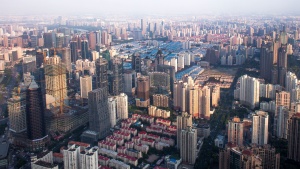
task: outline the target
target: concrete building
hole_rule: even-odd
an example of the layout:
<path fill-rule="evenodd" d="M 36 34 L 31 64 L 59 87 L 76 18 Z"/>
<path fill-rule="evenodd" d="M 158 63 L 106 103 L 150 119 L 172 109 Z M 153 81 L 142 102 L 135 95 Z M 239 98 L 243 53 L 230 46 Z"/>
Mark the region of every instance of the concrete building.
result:
<path fill-rule="evenodd" d="M 244 125 L 242 121 L 238 117 L 234 117 L 234 118 L 228 121 L 228 142 L 230 142 L 237 145 L 242 146 L 243 144 L 243 131 L 244 127 L 243 127 Z"/>
<path fill-rule="evenodd" d="M 290 107 L 290 93 L 285 91 L 281 91 L 276 93 L 276 97 L 275 104 L 276 104 L 275 109 L 274 122 L 274 126 L 273 131 L 276 136 L 276 132 L 278 134 L 277 130 L 278 128 L 279 122 L 277 120 L 281 117 L 278 117 L 278 112 L 279 108 L 277 107 L 283 106 L 287 108 L 289 111 Z"/>
<path fill-rule="evenodd" d="M 108 109 L 108 92 L 107 87 L 103 87 L 105 88 L 100 88 L 93 90 L 88 93 L 88 98 L 89 114 L 89 118 L 90 130 L 94 131 L 99 133 L 99 138 L 103 138 L 109 134 L 110 129 L 111 125 L 110 122 L 110 117 Z"/>
<path fill-rule="evenodd" d="M 150 86 L 149 77 L 147 76 L 140 76 L 142 77 L 138 77 L 137 82 L 137 98 L 138 98 L 140 102 L 144 102 L 146 104 L 142 104 L 147 107 L 148 106 L 150 105 L 150 98 L 149 94 L 150 90 Z M 138 106 L 142 105 L 140 104 L 141 105 L 136 105 Z"/>
<path fill-rule="evenodd" d="M 13 92 L 12 97 L 13 98 L 8 99 L 7 103 L 8 111 L 8 116 L 10 125 L 9 126 L 9 130 L 15 133 L 19 133 L 25 131 L 26 131 L 27 127 L 26 122 L 26 90 L 25 86 L 20 86 L 20 87 L 14 90 L 18 90 Z"/>
<path fill-rule="evenodd" d="M 256 111 L 255 114 L 252 115 L 252 143 L 254 143 L 260 145 L 268 144 L 268 133 L 269 117 L 268 113 L 263 111 Z"/>
<path fill-rule="evenodd" d="M 219 103 L 220 99 L 220 86 L 218 85 L 214 86 L 212 86 L 210 90 L 211 92 L 211 106 L 213 107 L 217 107 Z"/>
<path fill-rule="evenodd" d="M 88 99 L 88 94 L 91 90 L 92 92 L 92 78 L 93 77 L 86 75 L 82 77 L 80 77 L 80 86 L 81 98 Z"/>
<path fill-rule="evenodd" d="M 194 164 L 196 159 L 197 153 L 196 155 L 197 145 L 197 130 L 191 128 L 193 127 L 189 126 L 185 129 L 181 130 L 180 139 L 180 155 L 181 157 L 183 162 L 186 162 L 190 164 Z"/>
<path fill-rule="evenodd" d="M 187 128 L 187 126 L 192 126 L 192 116 L 190 115 L 186 112 L 181 112 L 183 113 L 179 116 L 177 116 L 177 148 L 180 148 L 181 135 L 181 131 Z"/>
<path fill-rule="evenodd" d="M 257 78 L 253 78 L 247 75 L 244 75 L 239 78 L 240 84 L 240 93 L 239 98 L 241 103 L 246 105 L 250 107 L 252 109 L 259 106 L 259 89 L 260 83 Z"/>
<path fill-rule="evenodd" d="M 116 107 L 117 102 L 117 98 L 113 96 L 109 97 L 108 98 L 108 108 L 110 119 L 111 127 L 114 127 L 116 125 L 117 113 L 117 105 Z"/>
<path fill-rule="evenodd" d="M 165 107 L 165 108 L 169 107 L 169 97 L 165 95 L 161 94 L 154 94 L 153 97 L 153 105 L 159 107 Z"/>
<path fill-rule="evenodd" d="M 300 134 L 300 113 L 297 113 L 292 116 L 291 121 L 289 124 L 289 129 L 287 138 L 288 142 L 288 158 L 293 160 L 297 162 L 300 162 L 300 138 L 299 140 Z"/>
<path fill-rule="evenodd" d="M 117 119 L 127 119 L 128 117 L 128 96 L 124 93 L 119 94 L 121 95 L 116 96 L 116 104 L 117 112 L 116 110 L 117 114 Z"/>

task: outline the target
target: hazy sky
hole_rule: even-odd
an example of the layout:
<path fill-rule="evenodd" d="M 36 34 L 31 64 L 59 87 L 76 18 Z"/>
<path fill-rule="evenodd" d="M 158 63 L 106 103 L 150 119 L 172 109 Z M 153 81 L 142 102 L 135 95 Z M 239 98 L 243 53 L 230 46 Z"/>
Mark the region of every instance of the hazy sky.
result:
<path fill-rule="evenodd" d="M 201 14 L 205 13 L 209 14 L 220 13 L 236 13 L 234 14 L 243 13 L 263 13 L 267 14 L 286 13 L 300 13 L 299 7 L 300 5 L 300 0 L 0 0 L 0 15 L 8 15 L 48 14 L 58 15 L 75 14 L 97 14 L 112 13 L 128 15 L 135 14 L 147 14 L 145 15 L 154 14 Z"/>

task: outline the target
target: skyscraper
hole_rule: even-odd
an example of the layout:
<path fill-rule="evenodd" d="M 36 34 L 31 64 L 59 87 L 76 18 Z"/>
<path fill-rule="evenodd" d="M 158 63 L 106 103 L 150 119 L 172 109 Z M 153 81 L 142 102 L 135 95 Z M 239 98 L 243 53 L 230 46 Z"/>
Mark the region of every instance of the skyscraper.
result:
<path fill-rule="evenodd" d="M 128 96 L 124 93 L 119 94 L 121 95 L 116 96 L 117 100 L 116 99 L 117 109 L 117 118 L 120 119 L 127 119 L 128 117 Z"/>
<path fill-rule="evenodd" d="M 108 98 L 108 108 L 110 119 L 111 127 L 114 127 L 116 124 L 117 115 L 115 114 L 117 114 L 116 109 L 117 111 L 116 106 L 117 98 L 115 96 L 111 96 L 109 97 Z"/>
<path fill-rule="evenodd" d="M 295 113 L 291 119 L 291 122 L 289 123 L 288 140 L 288 158 L 294 160 L 298 162 L 300 162 L 300 113 Z"/>
<path fill-rule="evenodd" d="M 75 63 L 78 58 L 78 50 L 77 52 L 78 48 L 77 45 L 77 41 L 72 41 L 70 42 L 71 56 L 71 62 L 74 63 Z"/>
<path fill-rule="evenodd" d="M 277 64 L 278 68 L 277 66 L 278 72 L 278 82 L 276 82 L 282 86 L 285 86 L 285 77 L 287 70 L 287 51 L 286 46 L 281 46 L 278 51 L 278 59 Z"/>
<path fill-rule="evenodd" d="M 180 148 L 180 143 L 181 139 L 180 134 L 181 136 L 181 131 L 187 128 L 187 126 L 192 126 L 192 116 L 190 115 L 186 112 L 182 112 L 182 114 L 178 116 L 177 117 L 177 148 Z"/>
<path fill-rule="evenodd" d="M 61 62 L 61 58 L 56 55 L 52 56 L 54 57 L 47 57 L 45 62 L 44 71 L 45 75 L 45 79 L 46 99 L 46 103 L 48 110 L 52 107 L 61 107 L 64 105 L 67 98 L 67 93 L 66 72 L 66 66 Z"/>
<path fill-rule="evenodd" d="M 26 95 L 26 109 L 27 129 L 27 133 L 28 137 L 30 140 L 34 140 L 43 138 L 47 136 L 46 134 L 44 116 L 44 112 L 42 94 L 40 87 L 38 86 L 34 80 L 33 79 L 29 86 Z"/>
<path fill-rule="evenodd" d="M 122 60 L 117 58 L 113 58 L 115 59 L 110 60 L 110 70 L 108 74 L 109 90 L 110 95 L 118 95 L 123 92 L 123 78 L 122 73 L 123 67 Z"/>
<path fill-rule="evenodd" d="M 276 121 L 279 119 L 278 114 L 279 107 L 282 106 L 286 107 L 286 109 L 290 110 L 290 93 L 285 91 L 279 91 L 281 92 L 276 92 L 275 108 L 274 121 L 274 126 L 273 130 L 274 134 L 278 136 L 279 138 L 278 131 L 277 133 L 278 125 L 280 124 L 276 124 L 280 122 Z"/>
<path fill-rule="evenodd" d="M 99 138 L 103 138 L 109 134 L 110 128 L 111 126 L 110 121 L 110 117 L 108 109 L 108 92 L 107 87 L 103 87 L 90 91 L 88 94 L 89 117 L 90 130 L 94 131 L 98 133 L 99 133 Z"/>
<path fill-rule="evenodd" d="M 108 64 L 107 60 L 101 57 L 102 58 L 97 59 L 96 62 L 96 87 L 99 88 L 108 87 L 108 77 L 107 73 L 108 69 Z"/>
<path fill-rule="evenodd" d="M 256 111 L 255 114 L 252 115 L 252 143 L 257 143 L 255 144 L 261 145 L 268 144 L 268 133 L 269 117 L 268 113 L 263 111 Z"/>
<path fill-rule="evenodd" d="M 241 103 L 246 105 L 250 107 L 252 109 L 259 106 L 259 89 L 260 83 L 257 78 L 253 78 L 247 75 L 244 75 L 239 78 L 240 82 L 240 91 L 239 98 Z"/>
<path fill-rule="evenodd" d="M 139 53 L 134 53 L 132 56 L 132 69 L 136 71 L 134 72 L 141 72 L 141 59 Z"/>
<path fill-rule="evenodd" d="M 61 57 L 61 62 L 66 66 L 66 70 L 69 72 L 73 71 L 72 70 L 71 59 L 71 53 L 70 48 L 59 48 L 61 49 L 57 49 L 57 55 Z"/>
<path fill-rule="evenodd" d="M 149 101 L 150 97 L 149 94 L 150 86 L 149 77 L 147 76 L 140 76 L 142 77 L 138 77 L 137 82 L 137 99 L 138 97 L 141 101 L 145 102 L 148 106 L 150 103 L 150 99 Z"/>
<path fill-rule="evenodd" d="M 197 145 L 197 130 L 194 129 L 193 130 L 191 126 L 187 126 L 187 128 L 182 130 L 181 129 L 180 140 L 180 155 L 181 157 L 183 162 L 186 162 L 190 164 L 194 164 L 196 159 L 197 153 L 196 155 Z"/>
<path fill-rule="evenodd" d="M 261 49 L 260 56 L 260 77 L 261 77 L 267 80 L 267 81 L 271 81 L 272 74 L 271 69 L 272 71 L 273 61 L 273 51 L 270 51 L 267 45 L 264 44 Z"/>
<path fill-rule="evenodd" d="M 26 88 L 25 86 L 21 86 L 15 90 L 17 90 L 18 91 L 14 91 L 12 97 L 13 98 L 8 99 L 7 103 L 8 111 L 8 115 L 10 124 L 9 126 L 9 130 L 15 133 L 19 133 L 25 131 L 26 131 Z"/>
<path fill-rule="evenodd" d="M 83 60 L 87 59 L 91 59 L 89 57 L 88 41 L 86 40 L 82 40 L 81 43 L 81 57 Z"/>
<path fill-rule="evenodd" d="M 243 128 L 244 124 L 243 123 L 240 119 L 241 118 L 235 117 L 234 118 L 228 121 L 228 142 L 230 142 L 237 145 L 242 146 L 243 144 Z"/>
<path fill-rule="evenodd" d="M 80 84 L 81 98 L 89 99 L 88 98 L 88 94 L 91 90 L 92 92 L 92 77 L 88 75 L 84 75 L 86 76 L 80 77 Z"/>
<path fill-rule="evenodd" d="M 90 32 L 88 38 L 89 36 L 89 48 L 93 50 L 97 49 L 96 48 L 96 39 L 97 41 L 96 37 L 96 33 L 94 32 Z"/>

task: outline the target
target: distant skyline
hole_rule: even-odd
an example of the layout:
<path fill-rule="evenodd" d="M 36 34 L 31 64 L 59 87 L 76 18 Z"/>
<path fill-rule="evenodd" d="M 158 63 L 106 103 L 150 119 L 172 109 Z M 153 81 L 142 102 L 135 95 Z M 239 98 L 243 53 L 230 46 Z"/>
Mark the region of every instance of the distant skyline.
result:
<path fill-rule="evenodd" d="M 164 0 L 108 0 L 86 0 L 82 1 L 76 0 L 21 0 L 0 0 L 1 7 L 0 14 L 3 15 L 37 15 L 41 14 L 50 15 L 70 15 L 91 14 L 91 15 L 106 14 L 141 15 L 153 15 L 151 14 L 163 15 L 191 14 L 195 15 L 200 14 L 266 14 L 292 14 L 290 13 L 300 14 L 299 8 L 300 2 L 299 0 L 225 0 Z"/>

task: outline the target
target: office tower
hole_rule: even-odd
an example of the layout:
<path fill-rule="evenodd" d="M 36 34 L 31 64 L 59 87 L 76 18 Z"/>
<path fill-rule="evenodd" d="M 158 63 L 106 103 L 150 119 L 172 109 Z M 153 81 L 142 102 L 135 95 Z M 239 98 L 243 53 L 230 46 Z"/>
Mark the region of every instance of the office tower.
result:
<path fill-rule="evenodd" d="M 81 98 L 88 99 L 88 93 L 93 90 L 92 87 L 92 77 L 88 75 L 84 75 L 86 76 L 80 77 L 80 84 Z"/>
<path fill-rule="evenodd" d="M 220 59 L 219 58 L 219 52 L 216 50 L 212 48 L 208 48 L 206 52 L 205 59 L 206 62 L 207 60 L 210 64 L 214 65 L 212 64 L 216 64 L 218 63 Z"/>
<path fill-rule="evenodd" d="M 181 138 L 180 145 L 180 155 L 182 159 L 182 161 L 190 164 L 194 164 L 195 162 L 196 156 L 197 156 L 196 152 L 197 148 L 197 130 L 194 129 L 193 130 L 191 126 L 187 126 L 187 128 L 182 130 L 181 129 L 180 140 Z"/>
<path fill-rule="evenodd" d="M 81 57 L 83 60 L 87 59 L 91 59 L 89 57 L 88 41 L 86 40 L 82 40 L 81 43 Z"/>
<path fill-rule="evenodd" d="M 36 68 L 40 68 L 44 61 L 44 56 L 42 50 L 41 51 L 40 49 L 36 51 Z"/>
<path fill-rule="evenodd" d="M 15 133 L 19 133 L 25 131 L 26 131 L 26 90 L 26 86 L 21 86 L 16 89 L 15 90 L 12 95 L 12 98 L 8 99 L 7 104 L 8 112 L 8 116 L 10 125 L 9 126 L 9 130 Z"/>
<path fill-rule="evenodd" d="M 23 64 L 22 62 L 23 72 L 27 73 L 26 72 L 34 73 L 36 69 L 36 56 L 28 55 L 25 56 L 27 57 L 23 57 Z"/>
<path fill-rule="evenodd" d="M 297 162 L 300 162 L 300 113 L 297 113 L 292 116 L 291 121 L 289 124 L 288 137 L 287 135 L 288 143 L 288 158 L 293 160 Z"/>
<path fill-rule="evenodd" d="M 228 121 L 228 142 L 230 142 L 237 145 L 242 146 L 243 144 L 243 128 L 244 124 L 243 123 L 240 119 L 241 118 L 235 117 L 234 118 Z"/>
<path fill-rule="evenodd" d="M 108 35 L 107 31 L 102 31 L 101 38 L 101 44 L 107 46 L 108 44 Z"/>
<path fill-rule="evenodd" d="M 134 88 L 136 87 L 136 73 L 135 71 L 127 70 L 126 70 L 123 75 L 124 79 L 124 92 L 128 95 L 132 95 L 133 89 Z"/>
<path fill-rule="evenodd" d="M 115 96 L 112 96 L 108 97 L 108 108 L 110 119 L 111 128 L 112 126 L 113 128 L 116 124 L 116 117 L 117 119 L 116 112 L 116 108 L 117 98 Z"/>
<path fill-rule="evenodd" d="M 96 62 L 96 86 L 97 88 L 101 88 L 108 87 L 108 77 L 107 73 L 108 69 L 108 64 L 107 60 L 101 57 L 102 58 L 97 59 Z"/>
<path fill-rule="evenodd" d="M 154 93 L 159 93 L 161 94 L 165 93 L 169 93 L 170 89 L 170 75 L 164 72 L 149 72 L 148 75 L 149 75 L 150 83 L 150 87 L 153 92 L 154 90 Z"/>
<path fill-rule="evenodd" d="M 156 53 L 155 64 L 156 69 L 155 69 L 157 72 L 157 66 L 160 65 L 164 65 L 164 56 L 161 50 L 158 50 L 157 55 Z"/>
<path fill-rule="evenodd" d="M 60 113 L 63 113 L 63 109 L 62 111 L 63 105 L 64 105 L 67 98 L 67 93 L 66 72 L 66 66 L 62 63 L 61 58 L 56 55 L 52 56 L 54 57 L 47 57 L 44 64 L 45 83 L 46 95 L 46 103 L 48 110 L 52 107 L 60 107 Z"/>
<path fill-rule="evenodd" d="M 169 106 L 169 97 L 165 95 L 161 94 L 154 94 L 153 97 L 153 105 L 159 107 L 163 107 L 168 108 Z"/>
<path fill-rule="evenodd" d="M 121 95 L 116 96 L 117 100 L 116 102 L 117 106 L 117 118 L 120 119 L 127 119 L 128 117 L 128 96 L 124 93 L 119 94 Z"/>
<path fill-rule="evenodd" d="M 99 134 L 99 138 L 103 138 L 109 134 L 110 128 L 111 127 L 110 120 L 110 116 L 108 110 L 108 92 L 107 87 L 103 87 L 90 91 L 88 94 L 89 117 L 90 130 L 97 132 Z"/>
<path fill-rule="evenodd" d="M 64 47 L 64 43 L 65 45 L 64 40 L 64 34 L 62 33 L 56 33 L 56 44 L 55 48 L 60 48 Z"/>
<path fill-rule="evenodd" d="M 31 35 L 30 37 L 31 43 L 31 47 L 32 47 L 34 48 L 38 46 L 38 36 L 36 35 Z"/>
<path fill-rule="evenodd" d="M 181 143 L 180 145 L 181 138 L 180 135 L 181 135 L 181 131 L 187 128 L 187 126 L 192 126 L 192 115 L 190 115 L 186 112 L 182 112 L 182 114 L 178 116 L 177 117 L 177 123 L 176 121 L 177 125 L 177 148 L 180 148 Z"/>
<path fill-rule="evenodd" d="M 44 43 L 44 47 L 47 48 L 53 48 L 55 43 L 56 43 L 55 40 L 54 36 L 55 38 L 55 34 L 54 32 L 50 32 L 48 33 L 44 33 L 43 35 Z"/>
<path fill-rule="evenodd" d="M 278 79 L 277 83 L 281 85 L 281 86 L 285 86 L 285 78 L 287 70 L 287 55 L 286 46 L 283 46 L 279 48 L 278 53 L 277 69 L 278 75 Z"/>
<path fill-rule="evenodd" d="M 139 73 L 140 71 L 141 73 L 141 61 L 140 54 L 138 53 L 134 53 L 132 56 L 132 69 L 136 71 L 135 72 Z"/>
<path fill-rule="evenodd" d="M 211 103 L 212 107 L 217 107 L 219 103 L 220 99 L 220 87 L 219 85 L 215 85 L 214 87 L 213 85 L 210 91 L 211 91 Z"/>
<path fill-rule="evenodd" d="M 57 55 L 61 57 L 61 62 L 66 66 L 66 70 L 69 72 L 73 71 L 72 70 L 71 59 L 71 55 L 70 48 L 59 48 L 61 49 L 57 49 Z"/>
<path fill-rule="evenodd" d="M 40 88 L 34 80 L 32 80 L 31 84 L 30 84 L 26 93 L 26 111 L 27 129 L 27 133 L 28 137 L 30 140 L 34 140 L 43 138 L 47 136 L 46 134 L 44 116 L 44 111 L 43 104 L 42 93 Z"/>
<path fill-rule="evenodd" d="M 261 111 L 256 111 L 255 114 L 252 115 L 252 143 L 254 143 L 260 145 L 268 144 L 268 132 L 269 116 L 267 112 Z"/>
<path fill-rule="evenodd" d="M 96 48 L 96 33 L 94 32 L 90 32 L 88 37 L 89 39 L 89 48 L 93 50 L 97 49 Z"/>
<path fill-rule="evenodd" d="M 145 104 L 149 105 L 150 103 L 149 98 L 150 100 L 149 92 L 150 88 L 149 77 L 147 76 L 141 76 L 137 78 L 137 98 L 144 102 L 146 102 Z"/>
<path fill-rule="evenodd" d="M 287 72 L 286 74 L 285 81 L 285 87 L 286 91 L 290 92 L 291 93 L 293 89 L 296 89 L 298 84 L 298 80 L 296 74 L 291 72 Z"/>
<path fill-rule="evenodd" d="M 78 53 L 77 49 L 78 51 L 77 42 L 76 41 L 72 41 L 70 42 L 71 56 L 71 62 L 74 63 L 75 63 L 78 58 Z"/>
<path fill-rule="evenodd" d="M 123 67 L 122 60 L 118 58 L 113 58 L 115 59 L 110 60 L 110 70 L 108 74 L 108 83 L 109 91 L 110 95 L 118 95 L 123 92 L 123 75 L 122 77 Z"/>
<path fill-rule="evenodd" d="M 250 107 L 252 109 L 259 106 L 259 89 L 260 83 L 257 78 L 253 78 L 247 75 L 244 75 L 239 78 L 240 82 L 240 97 L 239 95 L 240 101 L 241 103 L 246 105 Z"/>
<path fill-rule="evenodd" d="M 273 69 L 271 69 L 273 65 L 273 51 L 270 51 L 267 45 L 264 44 L 261 49 L 260 56 L 260 77 L 261 77 L 267 80 L 267 81 L 271 81 L 272 72 L 270 71 Z"/>
<path fill-rule="evenodd" d="M 147 29 L 147 24 L 142 18 L 141 20 L 141 27 L 142 35 L 144 35 L 146 33 Z"/>
<path fill-rule="evenodd" d="M 101 46 L 101 31 L 100 30 L 95 32 L 96 38 L 96 44 L 97 46 Z M 98 52 L 99 52 L 99 51 L 98 50 Z"/>

